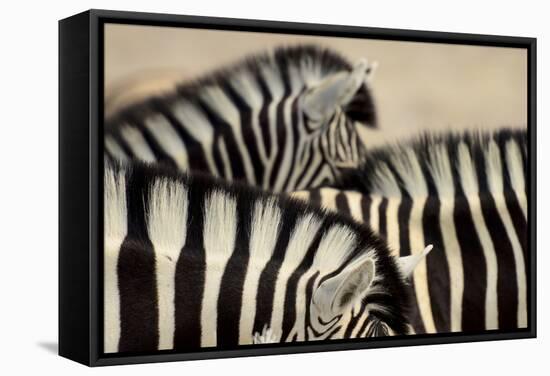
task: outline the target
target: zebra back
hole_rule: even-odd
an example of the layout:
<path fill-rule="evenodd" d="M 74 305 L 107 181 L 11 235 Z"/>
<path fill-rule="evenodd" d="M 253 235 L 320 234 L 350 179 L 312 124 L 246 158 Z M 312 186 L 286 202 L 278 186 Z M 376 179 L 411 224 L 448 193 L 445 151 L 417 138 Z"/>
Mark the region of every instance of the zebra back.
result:
<path fill-rule="evenodd" d="M 105 152 L 109 158 L 123 161 L 134 159 L 144 162 L 166 164 L 183 170 L 198 171 L 229 180 L 237 180 L 273 191 L 288 191 L 313 187 L 332 182 L 340 173 L 340 166 L 350 167 L 358 164 L 365 150 L 357 128 L 377 126 L 373 100 L 366 82 L 372 67 L 363 61 L 354 67 L 341 56 L 333 51 L 313 46 L 278 48 L 273 52 L 252 56 L 193 81 L 180 85 L 176 92 L 154 97 L 119 111 L 105 120 Z"/>
<path fill-rule="evenodd" d="M 527 326 L 528 267 L 530 263 L 527 245 L 527 146 L 526 131 L 503 130 L 488 133 L 472 132 L 456 134 L 426 135 L 415 141 L 381 148 L 368 153 L 361 168 L 342 179 L 338 188 L 324 188 L 294 193 L 297 197 L 350 216 L 356 220 L 367 224 L 388 243 L 396 255 L 406 256 L 420 244 L 434 244 L 434 252 L 415 270 L 412 284 L 414 291 L 412 322 L 415 332 L 467 332 L 500 329 L 523 328 Z"/>
<path fill-rule="evenodd" d="M 126 165 L 108 164 L 105 173 L 104 310 L 105 352 L 126 352 L 168 350 L 192 350 L 201 347 L 232 347 L 251 343 L 305 341 L 404 334 L 409 330 L 406 312 L 408 297 L 404 277 L 385 243 L 365 226 L 339 215 L 281 196 L 265 193 L 243 185 L 218 181 L 209 177 L 177 174 L 174 170 L 136 164 Z"/>

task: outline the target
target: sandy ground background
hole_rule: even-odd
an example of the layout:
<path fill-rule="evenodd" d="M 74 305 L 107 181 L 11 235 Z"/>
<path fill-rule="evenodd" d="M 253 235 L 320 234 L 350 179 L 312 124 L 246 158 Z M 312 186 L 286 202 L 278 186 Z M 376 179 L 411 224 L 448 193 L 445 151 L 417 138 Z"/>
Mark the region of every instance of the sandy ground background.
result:
<path fill-rule="evenodd" d="M 207 30 L 180 28 L 107 24 L 105 31 L 105 76 L 106 98 L 111 98 L 106 105 L 106 115 L 126 104 L 152 94 L 168 90 L 177 82 L 196 77 L 224 64 L 233 62 L 246 55 L 270 49 L 277 46 L 313 43 L 332 48 L 347 57 L 352 63 L 363 57 L 380 63 L 372 85 L 373 93 L 378 110 L 380 131 L 363 133 L 366 144 L 378 144 L 413 135 L 422 130 L 456 130 L 468 128 L 527 127 L 527 52 L 521 49 L 371 40 L 359 39 Z"/>

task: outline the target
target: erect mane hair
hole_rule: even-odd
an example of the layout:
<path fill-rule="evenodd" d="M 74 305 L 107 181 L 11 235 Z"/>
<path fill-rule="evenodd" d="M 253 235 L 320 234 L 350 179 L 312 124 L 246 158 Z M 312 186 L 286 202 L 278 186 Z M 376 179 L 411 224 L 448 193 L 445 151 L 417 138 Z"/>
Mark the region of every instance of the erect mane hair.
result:
<path fill-rule="evenodd" d="M 105 129 L 108 130 L 126 120 L 142 119 L 147 116 L 156 112 L 159 107 L 168 108 L 171 104 L 183 99 L 192 104 L 196 104 L 199 92 L 204 88 L 210 86 L 217 86 L 227 91 L 231 87 L 230 81 L 242 74 L 246 74 L 257 80 L 261 75 L 262 69 L 273 70 L 276 66 L 287 91 L 290 71 L 293 68 L 298 74 L 304 87 L 314 84 L 328 75 L 342 71 L 348 71 L 352 70 L 352 64 L 340 54 L 333 50 L 316 45 L 297 45 L 295 46 L 284 46 L 276 48 L 272 51 L 249 55 L 235 62 L 206 73 L 197 78 L 182 82 L 175 89 L 164 94 L 152 96 L 146 99 L 122 108 L 107 118 L 105 122 Z M 360 87 L 352 101 L 346 105 L 346 112 L 351 119 L 368 124 L 376 127 L 376 116 L 373 101 L 369 90 L 365 84 Z"/>
<path fill-rule="evenodd" d="M 215 191 L 222 192 L 235 199 L 238 210 L 248 210 L 253 207 L 253 203 L 271 201 L 281 210 L 282 218 L 312 215 L 323 220 L 319 231 L 330 229 L 338 225 L 354 234 L 356 242 L 350 252 L 341 255 L 339 249 L 334 249 L 330 256 L 343 261 L 334 273 L 338 272 L 362 256 L 370 252 L 376 264 L 376 277 L 364 301 L 373 316 L 386 322 L 396 334 L 405 334 L 408 330 L 406 317 L 409 305 L 409 290 L 386 243 L 371 231 L 369 227 L 352 219 L 289 197 L 284 194 L 271 194 L 240 182 L 229 182 L 206 175 L 182 173 L 168 167 L 144 164 L 140 162 L 123 163 L 107 161 L 105 167 L 105 184 L 125 184 L 125 195 L 111 193 L 121 189 L 106 186 L 105 207 L 109 212 L 126 212 L 112 206 L 126 202 L 126 205 L 140 205 L 143 209 L 143 215 L 146 219 L 150 199 L 149 195 L 155 182 L 163 181 L 182 185 L 189 194 L 189 200 Z M 147 241 L 148 233 L 132 234 L 137 239 L 130 239 L 138 242 Z M 310 261 L 314 261 L 316 254 L 308 252 L 305 257 L 311 257 Z M 138 218 L 128 218 L 128 221 L 146 221 Z M 245 248 L 237 245 L 234 252 L 238 252 Z M 326 263 L 327 255 L 323 254 L 321 262 Z M 106 234 L 114 232 L 107 229 Z M 127 197 L 126 201 L 120 197 Z"/>
<path fill-rule="evenodd" d="M 430 194 L 437 182 L 442 183 L 446 178 L 449 185 L 465 177 L 473 181 L 474 189 L 481 194 L 489 191 L 490 184 L 497 180 L 502 191 L 512 190 L 514 185 L 525 186 L 527 170 L 527 134 L 525 130 L 503 128 L 495 131 L 474 131 L 435 133 L 425 133 L 411 140 L 383 146 L 368 151 L 359 169 L 346 171 L 335 184 L 336 188 L 357 190 L 369 194 L 379 194 L 383 196 L 392 196 L 400 191 L 406 192 L 412 197 Z"/>

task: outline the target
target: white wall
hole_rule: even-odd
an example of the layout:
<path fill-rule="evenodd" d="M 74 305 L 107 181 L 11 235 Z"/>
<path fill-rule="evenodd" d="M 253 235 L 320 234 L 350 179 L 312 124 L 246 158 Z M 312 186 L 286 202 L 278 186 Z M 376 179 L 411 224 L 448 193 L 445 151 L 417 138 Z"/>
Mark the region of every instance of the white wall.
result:
<path fill-rule="evenodd" d="M 105 28 L 105 111 L 107 116 L 124 106 L 154 94 L 172 90 L 175 84 L 198 78 L 221 66 L 234 63 L 245 56 L 273 49 L 282 45 L 314 44 L 330 48 L 354 63 L 364 58 L 380 63 L 371 82 L 379 128 L 375 131 L 360 127 L 359 132 L 367 146 L 385 144 L 420 134 L 425 131 L 436 132 L 509 127 L 525 128 L 527 123 L 527 49 L 361 39 L 212 30 L 136 25 L 107 24 Z"/>
<path fill-rule="evenodd" d="M 370 350 L 252 358 L 120 367 L 93 371 L 53 355 L 57 332 L 57 20 L 91 7 L 233 17 L 445 31 L 530 36 L 539 38 L 538 165 L 543 166 L 550 162 L 550 151 L 544 147 L 549 138 L 545 109 L 550 100 L 547 93 L 550 35 L 544 1 L 486 2 L 464 0 L 453 2 L 431 1 L 352 1 L 340 0 L 322 6 L 319 0 L 308 5 L 294 0 L 280 0 L 248 2 L 238 0 L 222 1 L 199 0 L 193 1 L 113 1 L 97 0 L 74 2 L 5 2 L 0 23 L 2 115 L 2 133 L 0 140 L 2 171 L 0 202 L 1 234 L 0 253 L 0 374 L 22 374 L 26 371 L 54 374 L 159 374 L 168 375 L 237 373 L 246 375 L 315 374 L 332 375 L 355 371 L 365 375 L 385 374 L 462 375 L 466 373 L 500 375 L 544 374 L 548 371 L 549 335 L 548 289 L 550 278 L 546 267 L 550 261 L 547 249 L 550 243 L 544 215 L 539 215 L 539 266 L 538 295 L 539 339 L 531 340 Z M 549 180 L 542 167 L 539 172 L 538 212 L 542 214 L 550 210 L 550 200 L 543 194 L 550 189 Z"/>

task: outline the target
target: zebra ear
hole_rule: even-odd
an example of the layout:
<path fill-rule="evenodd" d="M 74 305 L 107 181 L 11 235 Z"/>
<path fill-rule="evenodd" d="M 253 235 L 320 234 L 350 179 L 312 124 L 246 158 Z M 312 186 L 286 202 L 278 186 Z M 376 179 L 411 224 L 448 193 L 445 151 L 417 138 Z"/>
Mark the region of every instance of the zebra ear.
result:
<path fill-rule="evenodd" d="M 406 278 L 410 278 L 414 270 L 418 265 L 428 254 L 433 248 L 433 245 L 428 245 L 422 252 L 415 255 L 408 256 L 404 257 L 400 257 L 398 260 L 398 266 L 400 270 L 402 275 Z"/>
<path fill-rule="evenodd" d="M 365 82 L 370 69 L 367 60 L 361 59 L 351 72 L 341 72 L 333 74 L 325 79 L 305 94 L 304 105 L 304 112 L 311 120 L 318 121 L 325 119 L 335 111 L 338 106 L 344 106 L 350 101 L 361 86 Z"/>
<path fill-rule="evenodd" d="M 358 260 L 347 267 L 335 276 L 324 281 L 316 290 L 313 295 L 313 302 L 321 312 L 334 316 L 340 314 L 347 307 L 354 304 L 365 295 L 365 293 L 370 286 L 375 276 L 375 262 L 371 256 Z"/>

